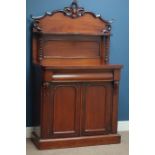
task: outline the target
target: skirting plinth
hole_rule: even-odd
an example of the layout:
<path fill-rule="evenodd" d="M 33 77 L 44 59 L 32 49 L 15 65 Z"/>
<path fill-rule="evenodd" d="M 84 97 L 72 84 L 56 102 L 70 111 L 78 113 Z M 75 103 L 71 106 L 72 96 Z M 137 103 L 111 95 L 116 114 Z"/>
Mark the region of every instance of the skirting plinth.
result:
<path fill-rule="evenodd" d="M 32 140 L 34 144 L 35 144 L 37 148 L 42 150 L 45 149 L 54 149 L 63 148 L 78 147 L 89 146 L 98 145 L 111 144 L 115 144 L 120 143 L 121 139 L 121 136 L 118 134 L 110 134 L 106 135 L 90 136 L 75 137 L 65 138 L 61 138 L 45 139 L 41 139 L 34 133 L 33 132 Z"/>

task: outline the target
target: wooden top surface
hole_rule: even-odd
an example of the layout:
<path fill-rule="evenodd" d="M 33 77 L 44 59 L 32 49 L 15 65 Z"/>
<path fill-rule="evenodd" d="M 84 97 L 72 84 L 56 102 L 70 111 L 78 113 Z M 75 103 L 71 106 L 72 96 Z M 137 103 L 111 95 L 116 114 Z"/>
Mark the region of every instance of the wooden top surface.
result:
<path fill-rule="evenodd" d="M 73 69 L 77 70 L 76 69 L 88 70 L 91 69 L 89 70 L 93 69 L 91 70 L 98 69 L 106 69 L 104 70 L 109 69 L 120 69 L 124 66 L 123 65 L 117 64 L 107 64 L 109 65 L 95 66 L 42 66 L 43 69 L 66 69 L 71 70 L 69 69 Z"/>

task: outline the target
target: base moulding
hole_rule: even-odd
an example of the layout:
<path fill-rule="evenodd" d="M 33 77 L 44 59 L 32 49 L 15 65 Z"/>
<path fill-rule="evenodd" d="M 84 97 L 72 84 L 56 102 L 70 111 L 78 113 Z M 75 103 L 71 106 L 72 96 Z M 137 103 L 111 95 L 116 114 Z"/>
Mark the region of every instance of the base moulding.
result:
<path fill-rule="evenodd" d="M 77 137 L 63 138 L 43 139 L 39 139 L 41 138 L 37 137 L 35 133 L 32 133 L 32 139 L 31 137 L 32 142 L 36 145 L 37 148 L 42 150 L 43 149 L 48 149 L 65 148 L 74 147 L 91 146 L 96 145 L 111 144 L 115 144 L 120 143 L 121 139 L 121 136 L 118 134 L 98 135 L 100 136 L 89 136 Z"/>

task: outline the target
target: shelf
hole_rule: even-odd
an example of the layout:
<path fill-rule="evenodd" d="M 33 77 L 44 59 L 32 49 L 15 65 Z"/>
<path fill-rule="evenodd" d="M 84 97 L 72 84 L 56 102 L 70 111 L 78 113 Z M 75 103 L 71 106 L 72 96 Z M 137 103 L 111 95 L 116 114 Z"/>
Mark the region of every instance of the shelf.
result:
<path fill-rule="evenodd" d="M 83 33 L 79 32 L 73 32 L 75 33 L 62 32 L 59 33 L 55 32 L 57 33 L 51 32 L 53 33 L 45 32 L 39 32 L 33 31 L 33 33 L 41 35 L 74 35 L 72 36 L 77 35 L 81 36 L 79 35 L 84 36 L 108 36 L 112 34 L 109 32 L 105 33 L 101 32 L 102 33 L 96 33 L 82 32 Z"/>
<path fill-rule="evenodd" d="M 123 67 L 123 65 L 117 64 L 113 65 L 109 65 L 95 66 L 41 66 L 42 68 L 47 69 L 88 69 L 86 70 L 91 69 L 93 69 L 91 70 L 96 69 L 119 69 Z"/>

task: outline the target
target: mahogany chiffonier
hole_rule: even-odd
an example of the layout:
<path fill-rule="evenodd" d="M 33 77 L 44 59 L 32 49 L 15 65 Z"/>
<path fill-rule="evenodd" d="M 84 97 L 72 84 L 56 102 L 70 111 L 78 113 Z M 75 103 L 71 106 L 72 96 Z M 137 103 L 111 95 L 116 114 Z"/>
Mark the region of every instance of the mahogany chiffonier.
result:
<path fill-rule="evenodd" d="M 94 145 L 120 143 L 120 135 L 117 134 L 117 124 L 118 102 L 120 72 L 123 65 L 115 65 L 109 64 L 109 56 L 110 36 L 111 26 L 109 22 L 91 12 L 85 11 L 84 8 L 78 6 L 77 2 L 73 0 L 71 6 L 63 8 L 65 9 L 52 12 L 48 12 L 44 15 L 39 17 L 33 17 L 32 32 L 32 48 L 34 69 L 35 85 L 34 83 L 35 93 L 35 97 L 33 114 L 36 123 L 32 134 L 32 140 L 39 149 L 74 147 Z"/>

